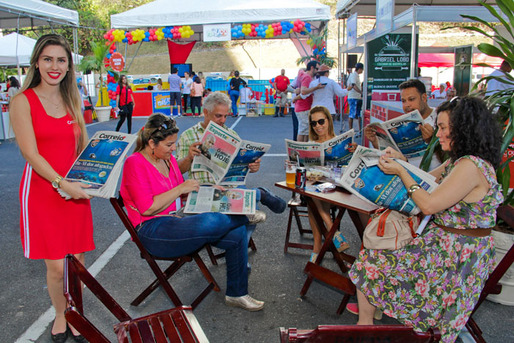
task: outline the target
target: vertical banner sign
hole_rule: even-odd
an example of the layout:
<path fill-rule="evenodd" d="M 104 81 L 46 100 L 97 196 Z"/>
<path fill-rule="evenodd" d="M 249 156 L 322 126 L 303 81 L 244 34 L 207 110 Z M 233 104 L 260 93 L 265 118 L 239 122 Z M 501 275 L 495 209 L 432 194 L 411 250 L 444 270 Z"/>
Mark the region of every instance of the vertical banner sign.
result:
<path fill-rule="evenodd" d="M 378 35 L 386 33 L 391 31 L 392 27 L 395 3 L 394 0 L 376 0 L 376 29 Z"/>
<path fill-rule="evenodd" d="M 203 25 L 203 42 L 218 41 L 231 41 L 231 24 L 217 24 L 215 25 Z"/>
<path fill-rule="evenodd" d="M 468 94 L 470 89 L 471 79 L 472 53 L 473 47 L 474 46 L 471 45 L 467 46 L 456 47 L 454 50 L 455 61 L 454 68 L 454 75 L 453 86 L 456 90 L 456 96 L 464 96 Z"/>
<path fill-rule="evenodd" d="M 348 18 L 347 23 L 347 39 L 348 49 L 350 49 L 356 46 L 357 44 L 357 13 L 355 13 Z"/>
<path fill-rule="evenodd" d="M 367 81 L 368 109 L 370 103 L 373 90 L 398 90 L 398 85 L 410 78 L 411 44 L 411 33 L 390 33 L 375 39 L 367 43 Z M 417 44 L 416 42 L 415 58 L 417 58 Z M 419 39 L 417 35 L 416 41 Z"/>

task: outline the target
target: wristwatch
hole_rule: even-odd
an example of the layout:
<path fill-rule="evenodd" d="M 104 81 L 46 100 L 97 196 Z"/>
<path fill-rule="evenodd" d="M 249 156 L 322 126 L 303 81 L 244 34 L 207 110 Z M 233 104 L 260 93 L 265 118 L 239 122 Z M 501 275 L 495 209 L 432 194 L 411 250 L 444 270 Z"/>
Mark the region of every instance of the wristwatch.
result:
<path fill-rule="evenodd" d="M 53 188 L 57 189 L 60 188 L 60 183 L 63 179 L 63 177 L 59 175 L 59 176 L 56 177 L 51 183 L 53 187 Z"/>

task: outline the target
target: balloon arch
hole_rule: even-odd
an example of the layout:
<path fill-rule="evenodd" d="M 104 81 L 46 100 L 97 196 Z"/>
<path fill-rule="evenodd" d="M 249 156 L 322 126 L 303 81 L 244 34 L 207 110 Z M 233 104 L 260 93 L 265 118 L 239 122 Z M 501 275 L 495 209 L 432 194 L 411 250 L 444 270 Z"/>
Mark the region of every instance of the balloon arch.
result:
<path fill-rule="evenodd" d="M 103 63 L 108 67 L 113 53 L 117 52 L 116 43 L 125 43 L 129 45 L 135 44 L 139 42 L 146 42 L 159 41 L 163 39 L 172 40 L 186 39 L 191 37 L 195 33 L 189 25 L 183 26 L 172 26 L 148 29 L 147 31 L 141 29 L 137 29 L 132 31 L 126 31 L 119 29 L 112 29 L 104 34 L 105 44 L 109 47 L 109 51 Z M 310 34 L 312 30 L 310 23 L 306 23 L 299 19 L 293 21 L 283 21 L 270 24 L 258 24 L 246 23 L 232 26 L 231 31 L 231 37 L 234 39 L 241 39 L 250 37 L 266 39 L 293 33 L 304 35 Z M 107 90 L 110 101 L 109 105 L 113 107 L 117 107 L 116 100 L 116 94 L 117 86 L 113 72 L 107 71 Z M 313 54 L 324 54 L 326 50 L 324 45 L 320 47 L 312 46 L 312 40 L 306 41 L 313 49 Z"/>

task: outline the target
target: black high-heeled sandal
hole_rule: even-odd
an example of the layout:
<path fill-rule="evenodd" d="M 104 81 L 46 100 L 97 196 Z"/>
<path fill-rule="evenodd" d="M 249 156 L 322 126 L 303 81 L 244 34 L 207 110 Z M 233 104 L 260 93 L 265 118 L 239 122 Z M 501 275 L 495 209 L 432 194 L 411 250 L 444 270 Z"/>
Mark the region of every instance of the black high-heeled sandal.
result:
<path fill-rule="evenodd" d="M 68 337 L 68 331 L 69 329 L 67 325 L 66 328 L 65 332 L 54 334 L 53 335 L 51 331 L 51 336 L 52 342 L 59 343 L 65 343 Z M 53 328 L 53 325 L 52 326 Z"/>
<path fill-rule="evenodd" d="M 68 325 L 67 327 L 71 334 L 71 336 L 75 342 L 81 343 L 85 343 L 89 342 L 85 339 L 85 337 L 80 334 L 76 335 L 74 335 L 70 327 Z"/>

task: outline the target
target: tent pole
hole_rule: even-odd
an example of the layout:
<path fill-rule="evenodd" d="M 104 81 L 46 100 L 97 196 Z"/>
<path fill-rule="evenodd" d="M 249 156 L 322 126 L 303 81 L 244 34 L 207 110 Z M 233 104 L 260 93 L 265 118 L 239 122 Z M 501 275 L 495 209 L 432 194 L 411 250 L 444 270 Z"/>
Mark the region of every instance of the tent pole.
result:
<path fill-rule="evenodd" d="M 416 67 L 416 58 L 417 56 L 415 55 L 416 51 L 416 45 L 417 39 L 416 41 L 417 14 L 416 16 L 417 11 L 416 10 L 417 6 L 413 6 L 413 18 L 412 27 L 411 46 L 411 50 L 410 71 L 410 79 L 414 78 L 416 72 L 417 75 L 417 70 L 415 71 Z"/>
<path fill-rule="evenodd" d="M 19 60 L 18 51 L 18 47 L 20 23 L 20 16 L 21 14 L 18 15 L 17 24 L 17 29 L 16 34 L 17 32 L 16 41 L 16 59 L 17 67 L 18 79 L 21 85 L 21 70 Z"/>
<path fill-rule="evenodd" d="M 130 68 L 130 67 L 138 53 L 139 50 L 143 42 L 142 40 L 141 40 L 139 45 L 135 53 L 133 58 L 132 59 L 126 70 L 128 72 Z"/>

